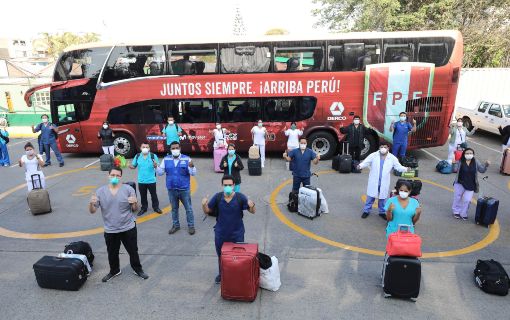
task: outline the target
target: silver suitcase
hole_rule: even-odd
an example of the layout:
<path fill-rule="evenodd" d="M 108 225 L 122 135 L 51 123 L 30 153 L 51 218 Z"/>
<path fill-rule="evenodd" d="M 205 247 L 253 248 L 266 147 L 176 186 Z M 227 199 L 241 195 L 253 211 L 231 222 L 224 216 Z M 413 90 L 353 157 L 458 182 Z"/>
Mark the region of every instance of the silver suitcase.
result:
<path fill-rule="evenodd" d="M 327 204 L 324 196 L 321 189 L 310 185 L 299 188 L 298 197 L 298 213 L 310 219 L 312 219 L 324 213 L 328 212 Z M 313 175 L 318 176 L 314 173 Z"/>

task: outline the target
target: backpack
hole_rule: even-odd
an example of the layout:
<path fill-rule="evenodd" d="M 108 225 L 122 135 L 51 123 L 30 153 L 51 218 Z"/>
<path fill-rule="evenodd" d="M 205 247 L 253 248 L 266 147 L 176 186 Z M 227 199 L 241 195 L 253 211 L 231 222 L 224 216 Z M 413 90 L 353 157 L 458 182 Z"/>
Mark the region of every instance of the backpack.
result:
<path fill-rule="evenodd" d="M 503 267 L 498 261 L 492 260 L 478 260 L 476 267 L 474 271 L 475 281 L 482 290 L 487 293 L 494 294 L 502 296 L 506 296 L 508 294 L 509 286 L 509 280 L 508 275 Z"/>
<path fill-rule="evenodd" d="M 215 205 L 212 209 L 211 207 L 211 213 L 210 211 L 209 216 L 216 217 L 216 221 L 218 219 L 219 215 L 219 204 L 223 195 L 223 193 L 222 192 L 218 192 L 214 197 L 215 197 Z M 238 199 L 237 193 L 236 193 L 231 201 L 233 201 L 235 200 L 240 206 L 242 205 L 240 199 Z M 241 206 L 241 217 L 242 219 L 244 215 L 242 208 Z"/>
<path fill-rule="evenodd" d="M 447 162 L 449 161 L 444 160 L 440 160 L 436 166 L 436 170 L 441 173 L 444 174 L 451 174 L 453 170 L 452 167 L 452 165 Z"/>

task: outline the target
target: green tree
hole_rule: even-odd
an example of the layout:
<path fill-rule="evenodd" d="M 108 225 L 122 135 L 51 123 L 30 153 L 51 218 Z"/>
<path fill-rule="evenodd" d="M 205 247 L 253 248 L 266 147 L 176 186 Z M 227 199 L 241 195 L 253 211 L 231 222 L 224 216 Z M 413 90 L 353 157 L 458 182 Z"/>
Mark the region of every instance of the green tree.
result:
<path fill-rule="evenodd" d="M 69 32 L 62 33 L 58 33 L 54 34 L 46 33 L 41 33 L 42 38 L 46 43 L 48 47 L 48 54 L 53 57 L 56 58 L 62 53 L 64 49 L 72 45 L 80 44 L 85 43 L 95 42 L 100 40 L 99 34 L 93 33 L 76 34 Z"/>
<path fill-rule="evenodd" d="M 268 30 L 263 34 L 266 35 L 286 35 L 290 33 L 285 29 L 281 28 L 280 28 L 272 28 Z"/>
<path fill-rule="evenodd" d="M 455 29 L 462 32 L 464 39 L 464 66 L 473 67 L 510 67 L 510 0 L 363 0 L 313 0 L 322 7 L 312 12 L 319 18 L 318 24 L 325 26 L 334 31 L 371 31 L 375 30 L 388 31 L 424 30 L 443 29 Z"/>

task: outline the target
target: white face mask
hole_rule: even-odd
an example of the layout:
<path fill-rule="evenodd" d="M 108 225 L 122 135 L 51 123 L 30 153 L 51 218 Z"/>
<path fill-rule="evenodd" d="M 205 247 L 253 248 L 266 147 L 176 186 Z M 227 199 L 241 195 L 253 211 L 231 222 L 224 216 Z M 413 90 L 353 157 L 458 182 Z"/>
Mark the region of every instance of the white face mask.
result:
<path fill-rule="evenodd" d="M 457 122 L 457 126 L 460 127 L 464 126 L 463 125 L 463 122 Z"/>
<path fill-rule="evenodd" d="M 174 121 L 170 120 L 168 122 L 169 125 L 173 125 L 174 123 Z"/>
<path fill-rule="evenodd" d="M 172 156 L 175 157 L 179 157 L 180 153 L 180 150 L 171 150 Z"/>
<path fill-rule="evenodd" d="M 108 125 L 104 124 L 103 127 L 104 129 L 108 129 Z"/>
<path fill-rule="evenodd" d="M 465 159 L 468 160 L 472 160 L 474 156 L 473 154 L 465 154 Z"/>
<path fill-rule="evenodd" d="M 407 118 L 405 117 L 407 116 L 400 116 L 400 121 L 404 122 L 404 120 L 405 122 Z"/>
<path fill-rule="evenodd" d="M 26 150 L 26 154 L 29 156 L 35 155 L 34 154 L 34 150 Z"/>
<path fill-rule="evenodd" d="M 142 148 L 141 150 L 143 154 L 148 154 L 149 152 L 149 148 Z"/>
<path fill-rule="evenodd" d="M 388 148 L 382 147 L 384 148 L 380 148 L 380 153 L 384 155 L 387 154 L 388 150 Z"/>
<path fill-rule="evenodd" d="M 356 125 L 359 125 L 360 124 L 360 120 L 358 119 L 356 119 L 352 122 Z"/>
<path fill-rule="evenodd" d="M 216 129 L 220 130 L 221 129 L 221 125 L 217 124 L 219 125 L 216 125 Z"/>
<path fill-rule="evenodd" d="M 301 150 L 305 150 L 307 146 L 307 144 L 300 144 L 300 148 Z"/>
<path fill-rule="evenodd" d="M 409 192 L 401 191 L 399 191 L 399 196 L 403 199 L 404 199 L 408 198 L 409 194 Z"/>
<path fill-rule="evenodd" d="M 42 121 L 43 123 L 47 123 L 48 121 L 48 119 L 47 118 L 43 118 Z"/>

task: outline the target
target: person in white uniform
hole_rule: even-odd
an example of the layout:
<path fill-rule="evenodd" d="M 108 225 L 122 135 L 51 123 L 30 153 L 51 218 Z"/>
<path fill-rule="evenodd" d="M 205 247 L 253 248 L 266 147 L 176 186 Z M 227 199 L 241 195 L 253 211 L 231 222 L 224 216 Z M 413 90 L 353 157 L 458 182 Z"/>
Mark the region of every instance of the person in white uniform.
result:
<path fill-rule="evenodd" d="M 287 146 L 287 154 L 288 154 L 293 150 L 299 148 L 299 139 L 303 134 L 304 129 L 297 129 L 297 126 L 295 122 L 292 122 L 291 125 L 290 129 L 286 129 L 283 134 L 288 137 Z M 286 160 L 286 165 L 288 171 L 290 168 L 290 162 Z"/>
<path fill-rule="evenodd" d="M 226 148 L 227 144 L 227 139 L 226 139 L 228 132 L 228 130 L 222 127 L 220 123 L 216 123 L 216 128 L 212 130 L 212 133 L 214 137 L 214 143 L 213 145 L 214 149 L 221 148 Z"/>
<path fill-rule="evenodd" d="M 263 124 L 262 120 L 258 120 L 258 125 L 253 127 L 251 130 L 253 142 L 253 144 L 259 147 L 261 159 L 261 167 L 264 168 L 265 162 L 265 148 L 267 133 L 267 131 Z"/>
<path fill-rule="evenodd" d="M 467 144 L 466 140 L 467 136 L 470 136 L 474 134 L 477 128 L 473 127 L 472 131 L 469 131 L 463 124 L 463 119 L 459 118 L 456 122 L 453 122 L 450 126 L 450 135 L 448 147 L 448 158 L 447 160 L 451 165 L 454 159 L 454 154 L 460 144 L 463 149 L 467 148 Z"/>
<path fill-rule="evenodd" d="M 44 161 L 41 155 L 35 153 L 33 145 L 29 141 L 24 147 L 26 154 L 22 156 L 18 162 L 19 166 L 25 168 L 25 179 L 27 184 L 27 188 L 29 192 L 33 189 L 32 175 L 39 175 L 40 179 L 40 186 L 39 181 L 36 177 L 34 180 L 37 188 L 45 188 L 45 178 L 43 173 L 41 169 L 44 165 Z"/>

